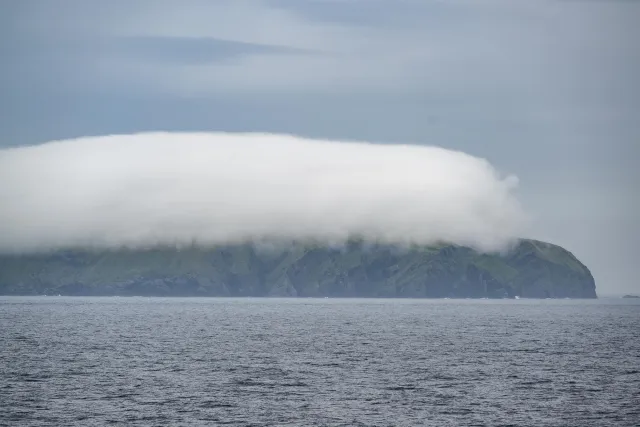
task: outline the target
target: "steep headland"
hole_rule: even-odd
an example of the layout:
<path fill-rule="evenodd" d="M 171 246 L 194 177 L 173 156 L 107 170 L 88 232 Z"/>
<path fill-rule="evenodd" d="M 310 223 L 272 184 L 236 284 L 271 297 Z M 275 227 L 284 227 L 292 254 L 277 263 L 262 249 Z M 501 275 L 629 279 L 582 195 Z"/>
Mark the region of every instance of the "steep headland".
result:
<path fill-rule="evenodd" d="M 562 247 L 540 241 L 523 239 L 510 251 L 504 254 L 481 254 L 469 248 L 455 245 L 403 248 L 384 245 L 368 245 L 354 241 L 341 248 L 313 245 L 292 245 L 285 248 L 267 249 L 248 244 L 216 247 L 208 249 L 199 248 L 96 251 L 67 251 L 36 255 L 0 255 L 0 295 L 58 295 L 247 296 L 352 297 L 500 298 L 516 296 L 534 298 L 596 298 L 594 279 L 587 267 Z"/>

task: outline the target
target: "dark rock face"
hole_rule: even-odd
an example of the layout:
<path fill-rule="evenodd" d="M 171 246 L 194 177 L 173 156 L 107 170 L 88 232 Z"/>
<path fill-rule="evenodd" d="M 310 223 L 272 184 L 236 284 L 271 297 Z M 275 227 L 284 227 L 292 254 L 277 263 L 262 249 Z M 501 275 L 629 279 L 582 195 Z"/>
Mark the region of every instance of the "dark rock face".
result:
<path fill-rule="evenodd" d="M 518 296 L 532 298 L 596 298 L 594 279 L 588 269 L 566 250 L 556 245 L 532 240 L 523 240 L 508 254 L 480 254 L 468 248 L 452 245 L 405 249 L 381 245 L 367 246 L 354 242 L 342 249 L 296 245 L 277 250 L 259 250 L 250 245 L 227 246 L 211 249 L 192 248 L 181 250 L 162 248 L 140 251 L 123 250 L 104 252 L 63 252 L 45 255 L 0 257 L 0 294 L 23 294 L 181 296 L 397 297 L 408 298 L 512 298 Z"/>

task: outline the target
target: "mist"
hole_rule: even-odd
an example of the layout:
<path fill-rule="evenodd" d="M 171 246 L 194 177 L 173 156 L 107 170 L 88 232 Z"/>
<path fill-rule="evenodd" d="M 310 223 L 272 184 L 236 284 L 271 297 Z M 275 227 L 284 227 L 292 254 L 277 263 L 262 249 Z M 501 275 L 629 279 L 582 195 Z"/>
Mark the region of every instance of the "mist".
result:
<path fill-rule="evenodd" d="M 140 133 L 54 141 L 39 145 L 0 150 L 0 253 L 28 253 L 68 248 L 146 248 L 156 246 L 199 246 L 268 241 L 311 241 L 336 245 L 355 237 L 374 243 L 407 244 L 430 244 L 443 241 L 472 247 L 481 251 L 503 251 L 522 231 L 527 219 L 514 194 L 518 178 L 501 175 L 485 160 L 460 152 L 430 146 L 372 144 L 363 142 L 315 140 L 287 135 L 248 133 Z"/>

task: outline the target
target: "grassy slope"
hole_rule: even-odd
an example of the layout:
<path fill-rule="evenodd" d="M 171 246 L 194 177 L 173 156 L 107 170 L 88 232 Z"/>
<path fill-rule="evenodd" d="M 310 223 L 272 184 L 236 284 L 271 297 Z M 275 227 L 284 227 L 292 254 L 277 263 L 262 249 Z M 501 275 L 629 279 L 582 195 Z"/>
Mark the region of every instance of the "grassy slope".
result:
<path fill-rule="evenodd" d="M 404 250 L 387 246 L 367 247 L 355 243 L 342 250 L 308 246 L 297 246 L 286 250 L 264 251 L 245 245 L 208 249 L 121 251 L 94 253 L 58 253 L 51 255 L 20 257 L 0 257 L 0 294 L 39 294 L 43 293 L 137 295 L 257 295 L 429 297 L 497 297 L 518 295 L 536 297 L 595 297 L 595 287 L 590 271 L 570 253 L 559 246 L 532 240 L 523 240 L 515 250 L 503 256 L 476 253 L 467 248 L 445 244 L 431 247 L 416 247 Z"/>

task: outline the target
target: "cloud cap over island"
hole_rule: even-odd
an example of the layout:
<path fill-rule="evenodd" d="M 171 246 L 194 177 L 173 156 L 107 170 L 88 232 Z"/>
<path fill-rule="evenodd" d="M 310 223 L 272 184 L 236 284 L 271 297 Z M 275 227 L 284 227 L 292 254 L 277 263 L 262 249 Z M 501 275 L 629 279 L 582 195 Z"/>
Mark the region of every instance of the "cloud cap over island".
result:
<path fill-rule="evenodd" d="M 370 144 L 362 142 L 315 140 L 287 135 L 251 133 L 163 133 L 158 132 L 61 140 L 33 146 L 0 150 L 0 253 L 29 252 L 78 247 L 115 248 L 124 246 L 138 248 L 160 245 L 213 245 L 272 239 L 319 241 L 338 244 L 354 236 L 381 243 L 428 244 L 443 241 L 470 246 L 483 251 L 504 250 L 525 228 L 526 217 L 513 193 L 518 181 L 513 176 L 502 177 L 487 161 L 459 152 L 431 146 Z"/>

